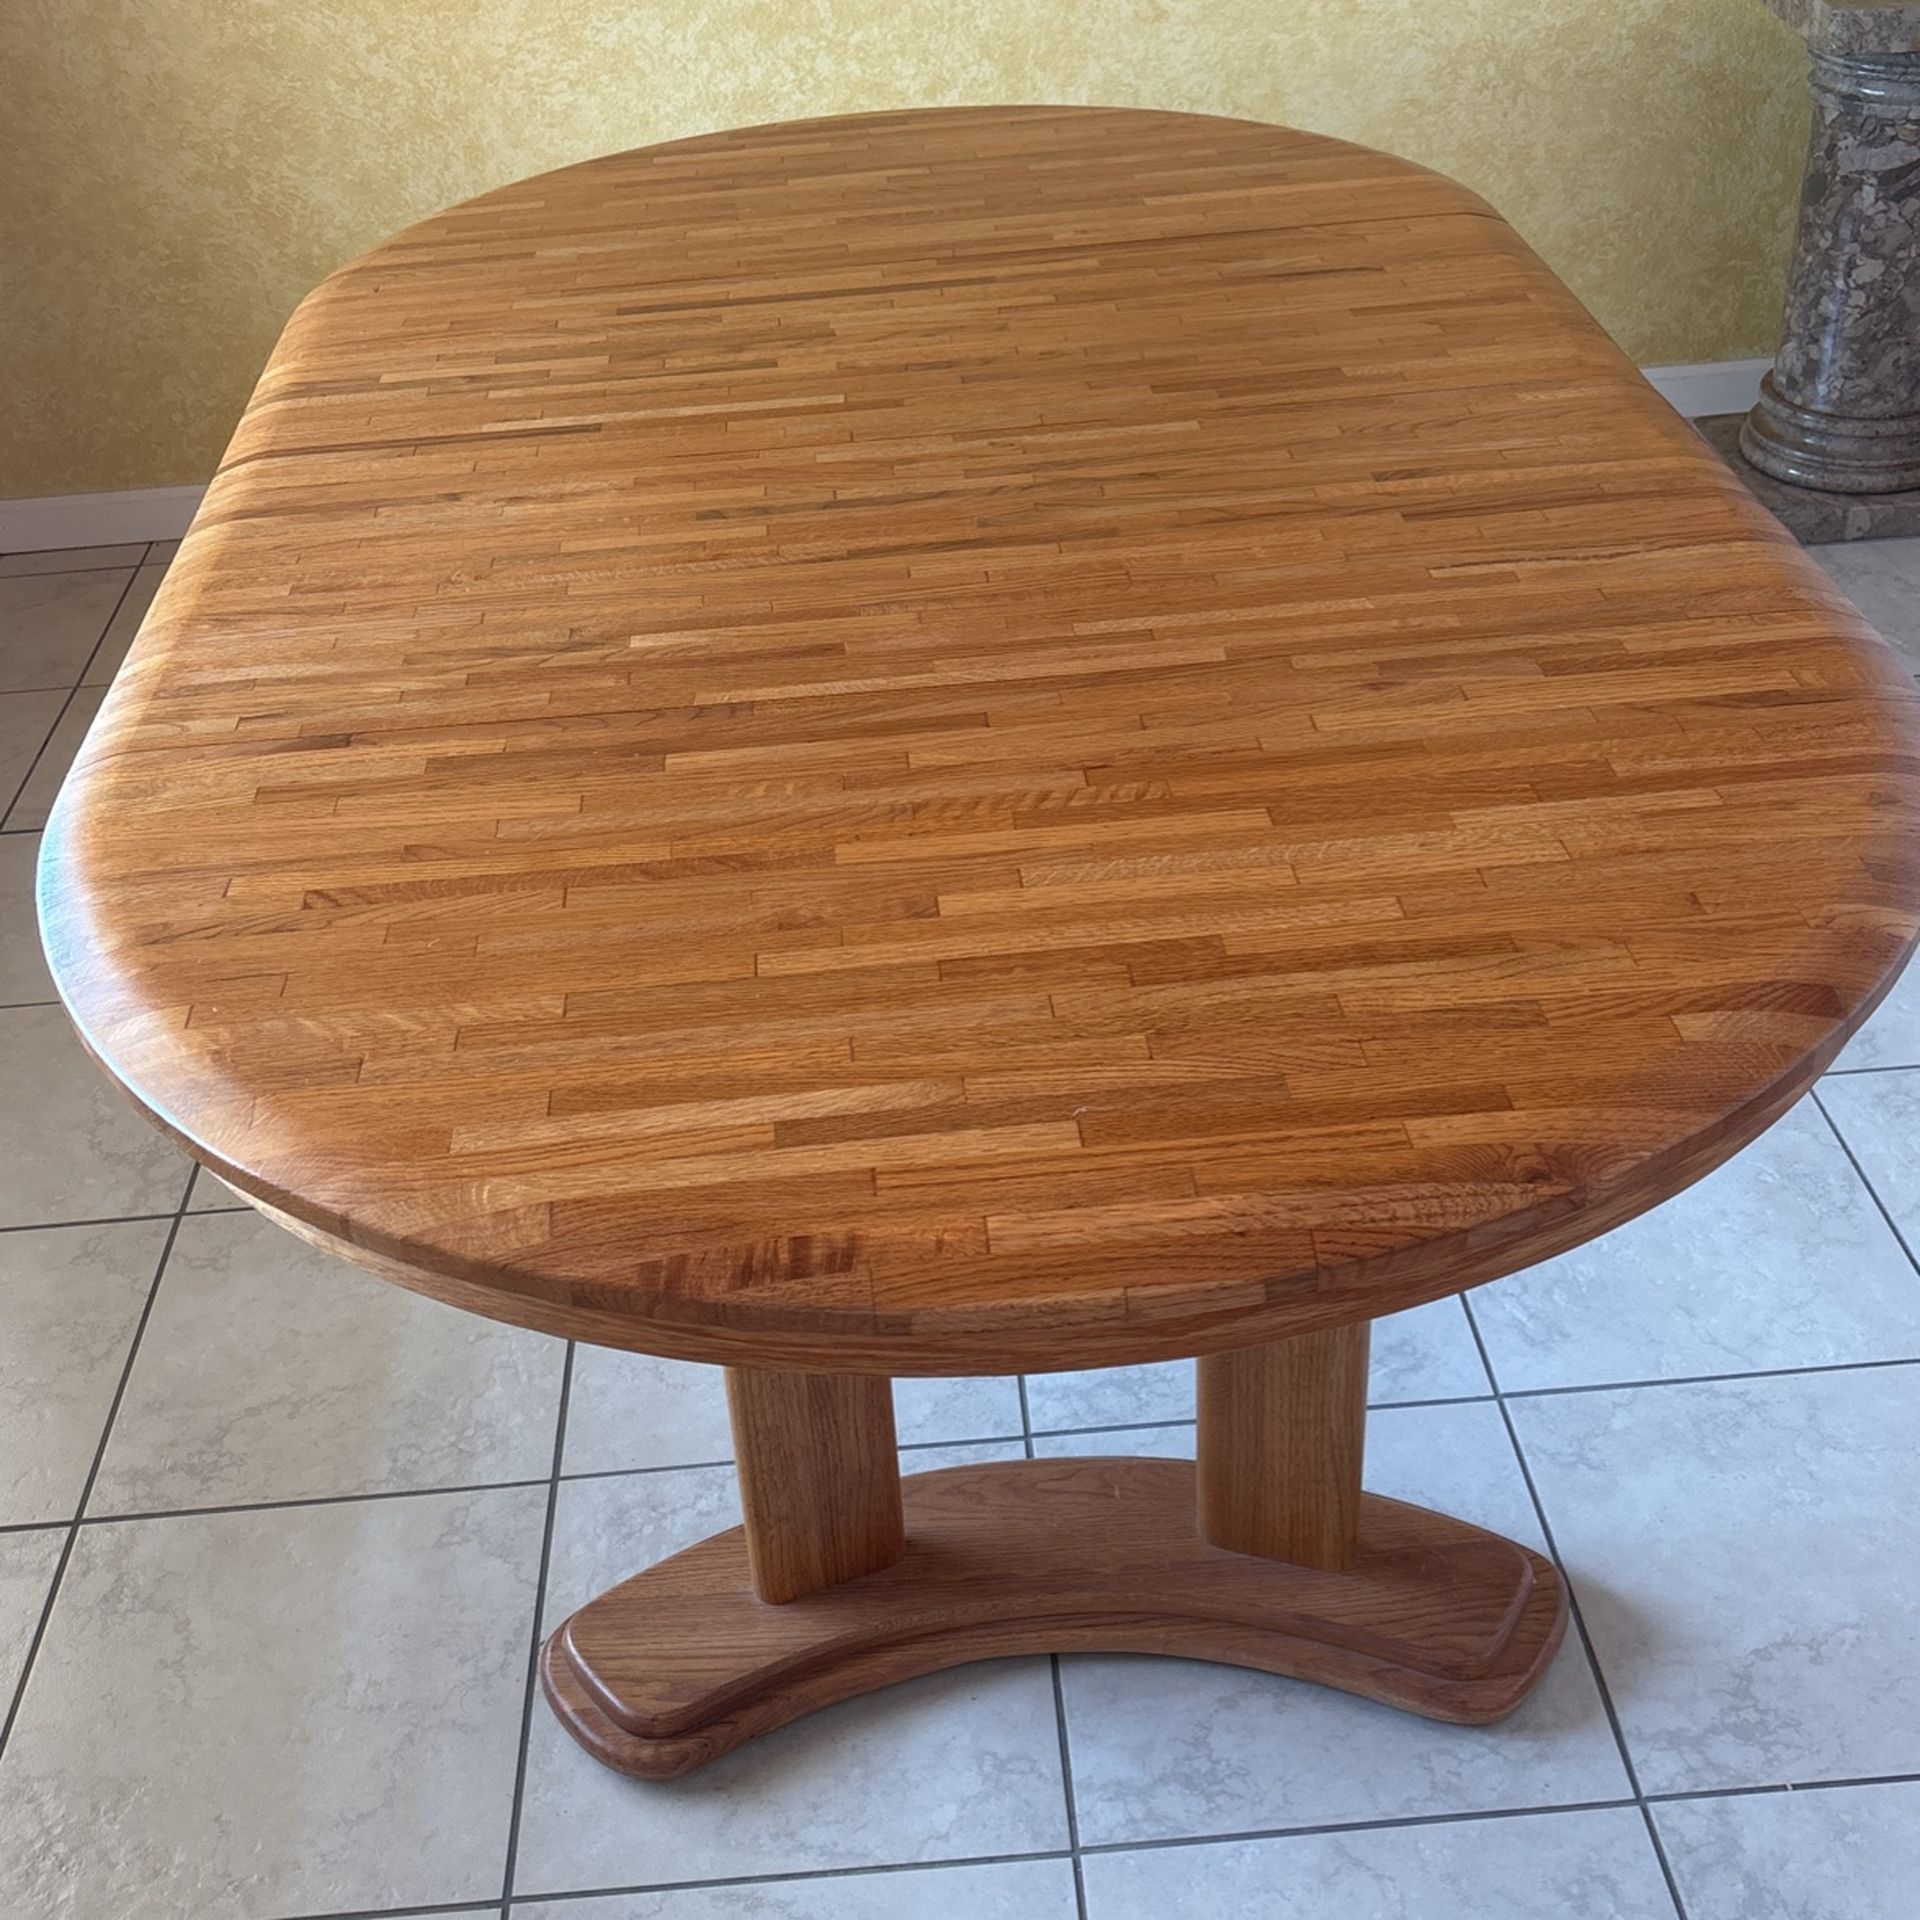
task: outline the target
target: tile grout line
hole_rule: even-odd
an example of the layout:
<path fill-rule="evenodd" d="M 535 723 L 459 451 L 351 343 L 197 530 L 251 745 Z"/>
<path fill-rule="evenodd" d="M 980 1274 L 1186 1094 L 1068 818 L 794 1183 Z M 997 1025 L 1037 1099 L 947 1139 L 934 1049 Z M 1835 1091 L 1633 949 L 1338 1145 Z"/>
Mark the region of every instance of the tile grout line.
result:
<path fill-rule="evenodd" d="M 1165 1837 L 1142 1841 L 1120 1841 L 1092 1844 L 1085 1851 L 1098 1855 L 1158 1851 L 1277 1840 L 1544 1817 L 1559 1814 L 1633 1809 L 1635 1802 L 1627 1797 L 1544 1803 L 1515 1807 L 1489 1808 L 1237 1830 L 1217 1834 Z"/>
<path fill-rule="evenodd" d="M 60 1529 L 75 1524 L 84 1527 L 378 1501 L 515 1490 L 548 1485 L 546 1477 L 523 1477 L 484 1482 L 461 1482 L 412 1487 L 377 1487 L 347 1492 L 191 1506 L 88 1513 L 78 1519 L 0 1523 L 0 1535 Z M 1902 1368 L 1920 1368 L 1920 1357 L 1718 1374 L 1514 1390 L 1505 1393 L 1369 1403 L 1368 1414 L 1451 1406 L 1492 1405 L 1501 1400 L 1566 1397 L 1583 1394 Z M 1190 1416 L 1082 1427 L 1045 1428 L 1032 1433 L 982 1433 L 900 1444 L 903 1455 L 949 1448 L 1190 1428 L 1196 1424 Z M 561 1473 L 561 1484 L 711 1470 L 733 1465 L 731 1456 Z M 174 1215 L 132 1216 L 125 1220 L 64 1223 L 75 1227 L 172 1221 Z M 220 1212 L 246 1212 L 246 1208 L 186 1213 L 181 1220 L 221 1217 Z M 0 1229 L 5 1231 L 63 1231 L 65 1226 Z"/>
<path fill-rule="evenodd" d="M 14 548 L 0 548 L 0 561 L 54 554 L 90 554 L 121 551 L 137 547 L 149 556 L 153 548 L 175 538 L 168 536 L 159 538 L 131 538 L 119 540 L 95 541 L 50 547 L 28 545 Z M 26 578 L 49 573 L 118 570 L 123 566 L 146 564 L 142 561 L 99 562 L 62 568 L 24 569 L 9 573 L 0 573 L 0 577 Z"/>
<path fill-rule="evenodd" d="M 1690 1919 L 1650 1805 L 1644 1795 L 1612 1694 L 1585 1621 L 1575 1584 L 1568 1572 L 1521 1441 L 1467 1293 L 1461 1293 L 1462 1304 L 1514 1456 L 1550 1556 L 1564 1584 L 1570 1621 L 1581 1644 L 1630 1788 L 1678 1920 Z"/>
<path fill-rule="evenodd" d="M 1088 1920 L 1069 1734 L 1059 1653 L 1048 1654 L 1049 1671 L 1055 1718 L 1069 1853 L 1074 1886 L 1077 1920 Z M 1026 1375 L 1015 1375 L 1021 1419 L 1024 1454 L 1029 1462 L 1036 1457 Z"/>
<path fill-rule="evenodd" d="M 1543 1387 L 1511 1388 L 1485 1393 L 1402 1400 L 1369 1401 L 1367 1413 L 1482 1404 L 1520 1399 L 1552 1398 L 1621 1391 L 1880 1370 L 1920 1366 L 1920 1353 L 1889 1358 L 1752 1369 L 1682 1376 L 1659 1376 Z M 1121 1421 L 1088 1426 L 1035 1429 L 1036 1437 L 1056 1438 L 1090 1434 L 1169 1429 L 1194 1425 L 1193 1415 L 1152 1420 Z"/>
<path fill-rule="evenodd" d="M 768 1886 L 859 1878 L 882 1878 L 899 1874 L 948 1871 L 956 1868 L 1011 1865 L 1067 1859 L 1064 1849 L 1044 1849 L 1025 1852 L 954 1856 L 932 1860 L 863 1863 L 858 1865 L 801 1869 L 793 1872 L 750 1874 L 646 1883 L 629 1883 L 607 1887 L 554 1889 L 515 1896 L 520 1906 L 721 1888 Z M 293 1916 L 290 1920 L 390 1920 L 386 1913 Z"/>
<path fill-rule="evenodd" d="M 1785 1378 L 1879 1370 L 1920 1365 L 1920 1354 L 1903 1357 L 1731 1371 L 1723 1373 L 1656 1377 L 1538 1388 L 1507 1389 L 1492 1397 L 1505 1403 L 1518 1399 L 1570 1397 L 1584 1394 L 1653 1389 L 1725 1382 Z"/>
<path fill-rule="evenodd" d="M 137 565 L 130 574 L 67 694 L 21 779 L 0 815 L 0 822 L 9 822 L 45 756 L 48 748 L 84 686 L 86 675 L 91 669 L 100 649 L 133 588 L 139 569 Z M 7 826 L 8 831 L 38 830 Z"/>
<path fill-rule="evenodd" d="M 1813 1103 L 1855 1174 L 1862 1184 L 1915 1273 L 1920 1277 L 1920 1260 L 1916 1260 L 1913 1248 L 1857 1156 L 1851 1144 L 1821 1098 L 1816 1085 L 1811 1094 Z"/>
<path fill-rule="evenodd" d="M 498 1915 L 501 1910 L 493 1900 L 436 1905 L 411 1905 L 403 1907 L 343 1910 L 287 1916 L 283 1920 L 432 1920 L 433 1916 L 468 1914 Z"/>
<path fill-rule="evenodd" d="M 527 1673 L 498 1913 L 501 1920 L 508 1920 L 512 1901 L 533 1717 L 540 1694 L 538 1678 L 549 1573 L 565 1449 L 576 1342 L 567 1341 L 556 1415 L 551 1471 L 548 1480 L 542 1544 L 535 1591 Z"/>
<path fill-rule="evenodd" d="M 149 562 L 141 561 L 102 562 L 64 567 L 27 570 L 0 570 L 0 579 L 44 579 L 65 577 L 75 574 L 135 570 Z M 22 549 L 12 552 L 0 553 L 0 560 L 12 559 L 36 550 Z M 74 551 L 85 552 L 94 549 L 82 548 Z"/>
<path fill-rule="evenodd" d="M 85 687 L 87 675 L 91 672 L 114 622 L 118 618 L 127 597 L 139 583 L 141 574 L 151 562 L 152 541 L 143 546 L 142 558 L 136 563 L 126 589 L 101 633 L 81 670 L 80 686 Z M 153 596 L 148 595 L 149 607 Z M 112 684 L 110 676 L 106 685 Z"/>
<path fill-rule="evenodd" d="M 1105 1422 L 1074 1426 L 1032 1428 L 1033 1438 L 1053 1438 L 1093 1434 L 1172 1429 L 1195 1424 L 1195 1414 L 1178 1416 Z M 1480 1394 L 1442 1396 L 1401 1400 L 1368 1400 L 1367 1412 L 1489 1403 L 1495 1396 L 1490 1392 Z"/>
<path fill-rule="evenodd" d="M 143 1224 L 173 1220 L 174 1210 L 158 1212 L 123 1216 L 94 1217 L 70 1221 L 32 1221 L 0 1225 L 0 1234 L 56 1231 L 128 1224 Z"/>
<path fill-rule="evenodd" d="M 497 1481 L 416 1487 L 380 1488 L 337 1494 L 321 1494 L 207 1506 L 147 1509 L 85 1515 L 76 1523 L 83 1527 L 103 1527 L 200 1517 L 214 1517 L 405 1500 L 456 1496 L 544 1487 L 549 1483 L 544 1476 Z M 637 1469 L 632 1472 L 668 1471 L 672 1469 Z"/>
<path fill-rule="evenodd" d="M 1082 1853 L 1099 1856 L 1195 1849 L 1321 1836 L 1487 1823 L 1587 1812 L 1631 1810 L 1639 1804 L 1630 1797 L 1606 1798 L 1233 1830 L 1214 1833 L 1084 1844 Z M 945 1872 L 964 1867 L 1007 1865 L 1068 1859 L 1064 1849 L 1047 1849 L 1021 1853 L 962 1856 L 662 1882 L 644 1882 L 533 1891 L 515 1896 L 520 1905 L 557 1904 L 659 1893 Z M 1648 1794 L 1647 1800 L 1659 1804 L 1704 1799 L 1774 1796 L 1785 1793 L 1920 1783 L 1919 1773 Z M 496 1912 L 494 1901 L 342 1910 L 279 1916 L 279 1920 L 410 1920 L 411 1916 Z"/>
<path fill-rule="evenodd" d="M 0 1722 L 0 1757 L 4 1756 L 28 1690 L 36 1661 L 46 1637 L 104 1458 L 185 1212 L 193 1178 L 188 1174 L 157 1260 L 83 1484 L 4 1720 Z"/>
<path fill-rule="evenodd" d="M 83 1515 L 76 1524 L 91 1527 L 212 1515 L 223 1515 L 359 1503 L 516 1490 L 549 1485 L 549 1477 L 524 1477 L 487 1482 L 463 1482 L 413 1487 L 370 1488 L 359 1491 L 218 1504 L 210 1506 L 136 1510 Z M 711 1459 L 667 1462 L 659 1465 L 560 1473 L 559 1484 L 704 1471 L 734 1466 L 732 1456 Z M 933 1452 L 952 1447 L 1008 1444 L 1020 1440 L 1018 1434 L 992 1434 L 903 1444 L 901 1453 Z M 76 1523 L 58 1520 L 0 1525 L 0 1533 L 55 1529 Z M 205 1218 L 209 1216 L 190 1214 L 185 1219 Z"/>
<path fill-rule="evenodd" d="M 1326 1822 L 1086 1844 L 1083 1853 L 1100 1856 L 1192 1849 L 1329 1835 L 1483 1823 L 1570 1813 L 1632 1809 L 1632 1799 L 1617 1797 L 1340 1822 Z M 534 1892 L 517 1896 L 524 1905 L 741 1886 L 771 1885 L 918 1872 L 940 1872 L 962 1867 L 1016 1864 L 1069 1858 L 1063 1849 L 809 1869 L 787 1872 Z M 289 1920 L 390 1920 L 386 1913 L 293 1916 Z"/>
<path fill-rule="evenodd" d="M 1766 1783 L 1717 1788 L 1671 1790 L 1649 1794 L 1648 1801 L 1659 1804 L 1679 1803 L 1700 1800 L 1773 1796 L 1787 1794 L 1856 1789 L 1889 1785 L 1920 1785 L 1920 1771 L 1911 1772 Z"/>

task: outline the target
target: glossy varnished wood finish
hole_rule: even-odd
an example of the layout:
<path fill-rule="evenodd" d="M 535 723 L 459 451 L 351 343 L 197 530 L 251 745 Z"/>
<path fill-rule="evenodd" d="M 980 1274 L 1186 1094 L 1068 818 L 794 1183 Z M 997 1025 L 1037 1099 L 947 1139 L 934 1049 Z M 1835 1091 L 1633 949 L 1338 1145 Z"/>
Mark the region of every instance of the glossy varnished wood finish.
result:
<path fill-rule="evenodd" d="M 883 1377 L 782 1373 L 733 1368 L 726 1375 L 751 1583 L 761 1601 L 782 1603 L 882 1568 L 899 1559 L 903 1549 L 901 1498 L 891 1381 Z"/>
<path fill-rule="evenodd" d="M 1353 1562 L 1360 1516 L 1370 1330 L 1366 1322 L 1201 1359 L 1197 1368 L 1198 1478 L 1201 1532 L 1217 1546 L 1330 1571 L 1345 1571 Z"/>
<path fill-rule="evenodd" d="M 423 1290 L 550 1331 L 733 1364 L 930 1373 L 1097 1363 L 1226 1349 L 1409 1306 L 1580 1241 L 1701 1174 L 1789 1104 L 1883 988 L 1915 926 L 1912 688 L 1879 643 L 1496 216 L 1461 188 L 1382 155 L 1252 124 L 1123 111 L 979 110 L 761 128 L 606 159 L 502 191 L 415 227 L 329 279 L 295 314 L 51 823 L 43 891 L 59 988 L 106 1068 L 201 1158 L 315 1238 Z"/>
<path fill-rule="evenodd" d="M 714 1536 L 658 1564 L 581 1609 L 548 1643 L 541 1664 L 547 1697 L 566 1726 L 596 1757 L 623 1771 L 657 1778 L 688 1772 L 753 1736 L 850 1695 L 973 1659 L 1058 1650 L 1180 1654 L 1314 1680 L 1445 1721 L 1483 1724 L 1511 1711 L 1544 1669 L 1565 1630 L 1564 1590 L 1550 1562 L 1525 1548 L 1443 1515 L 1370 1495 L 1364 1500 L 1352 1571 L 1334 1574 L 1257 1559 L 1209 1545 L 1195 1527 L 1195 1467 L 1185 1461 L 1092 1458 L 1024 1461 L 947 1469 L 906 1479 L 907 1552 L 893 1567 L 780 1607 L 767 1607 L 750 1593 L 743 1529 Z"/>

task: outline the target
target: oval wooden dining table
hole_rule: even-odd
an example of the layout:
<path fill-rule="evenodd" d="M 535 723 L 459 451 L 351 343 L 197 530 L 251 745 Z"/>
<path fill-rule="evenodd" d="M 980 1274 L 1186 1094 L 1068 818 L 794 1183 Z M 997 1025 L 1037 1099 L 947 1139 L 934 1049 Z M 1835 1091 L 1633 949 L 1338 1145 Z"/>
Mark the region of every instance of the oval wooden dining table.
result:
<path fill-rule="evenodd" d="M 1360 1490 L 1369 1322 L 1542 1260 L 1659 1203 L 1747 1143 L 1798 1098 L 1898 972 L 1917 928 L 1916 687 L 1884 646 L 1501 219 L 1461 186 L 1395 158 L 1268 125 L 1156 112 L 1015 108 L 860 115 L 687 139 L 547 174 L 428 219 L 332 275 L 295 311 L 53 817 L 41 904 L 58 985 L 85 1045 L 159 1125 L 291 1231 L 403 1285 L 525 1328 L 727 1367 L 744 1519 L 577 1611 L 545 1649 L 547 1697 L 576 1739 L 616 1769 L 671 1776 L 829 1701 L 970 1658 L 1088 1648 L 1195 1656 L 1305 1678 L 1460 1723 L 1508 1712 L 1554 1654 L 1567 1600 L 1547 1558 L 1462 1521 Z M 1036 1458 L 899 1477 L 889 1377 L 1097 1367 L 1198 1356 L 1198 1459 Z"/>

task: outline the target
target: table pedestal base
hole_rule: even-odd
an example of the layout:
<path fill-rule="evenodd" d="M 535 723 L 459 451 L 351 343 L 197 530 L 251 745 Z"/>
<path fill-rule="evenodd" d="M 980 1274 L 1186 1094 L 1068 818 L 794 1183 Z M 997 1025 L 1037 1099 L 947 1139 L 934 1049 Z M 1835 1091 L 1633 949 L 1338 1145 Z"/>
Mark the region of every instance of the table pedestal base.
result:
<path fill-rule="evenodd" d="M 958 1467 L 908 1478 L 871 1474 L 847 1482 L 872 1519 L 838 1504 L 838 1540 L 862 1542 L 870 1567 L 781 1602 L 761 1597 L 776 1557 L 751 1551 L 749 1535 L 774 1522 L 804 1536 L 806 1496 L 833 1497 L 808 1460 L 875 1455 L 883 1440 L 872 1382 L 817 1376 L 749 1376 L 798 1384 L 784 1507 L 768 1505 L 767 1456 L 742 1469 L 750 1524 L 709 1538 L 628 1580 L 578 1611 L 547 1642 L 541 1665 L 547 1699 L 575 1739 L 611 1768 L 648 1778 L 678 1776 L 775 1727 L 852 1695 L 972 1660 L 1038 1652 L 1112 1651 L 1189 1656 L 1318 1682 L 1449 1722 L 1487 1723 L 1515 1707 L 1542 1673 L 1565 1631 L 1566 1595 L 1553 1565 L 1527 1548 L 1447 1516 L 1370 1494 L 1332 1503 L 1351 1528 L 1313 1566 L 1213 1544 L 1202 1532 L 1241 1490 L 1219 1462 L 1223 1446 L 1242 1472 L 1264 1447 L 1300 1452 L 1299 1437 L 1251 1430 L 1245 1415 L 1262 1356 L 1345 1404 L 1352 1382 L 1353 1341 L 1345 1331 L 1231 1357 L 1238 1374 L 1202 1384 L 1202 1461 L 1061 1457 Z M 736 1435 L 762 1453 L 768 1434 L 753 1431 L 755 1395 L 735 1392 Z"/>

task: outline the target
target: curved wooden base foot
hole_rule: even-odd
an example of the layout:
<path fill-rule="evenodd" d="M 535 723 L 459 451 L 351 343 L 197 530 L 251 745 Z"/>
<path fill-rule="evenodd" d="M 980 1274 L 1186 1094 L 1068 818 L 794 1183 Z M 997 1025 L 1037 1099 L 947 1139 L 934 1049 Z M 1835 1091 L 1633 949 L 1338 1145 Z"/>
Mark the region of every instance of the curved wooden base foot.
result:
<path fill-rule="evenodd" d="M 1197 1529 L 1194 1464 L 1139 1458 L 1065 1458 L 958 1467 L 904 1481 L 905 1553 L 891 1565 L 781 1605 L 754 1596 L 743 1528 L 715 1535 L 628 1580 L 576 1612 L 547 1642 L 540 1665 L 548 1701 L 575 1739 L 610 1767 L 647 1778 L 680 1775 L 792 1719 L 865 1691 L 972 1660 L 1033 1652 L 1108 1651 L 1182 1655 L 1312 1680 L 1446 1721 L 1484 1724 L 1512 1710 L 1540 1676 L 1565 1631 L 1565 1590 L 1552 1564 L 1520 1545 L 1436 1512 L 1365 1495 L 1350 1568 L 1327 1572 L 1210 1546 Z"/>

